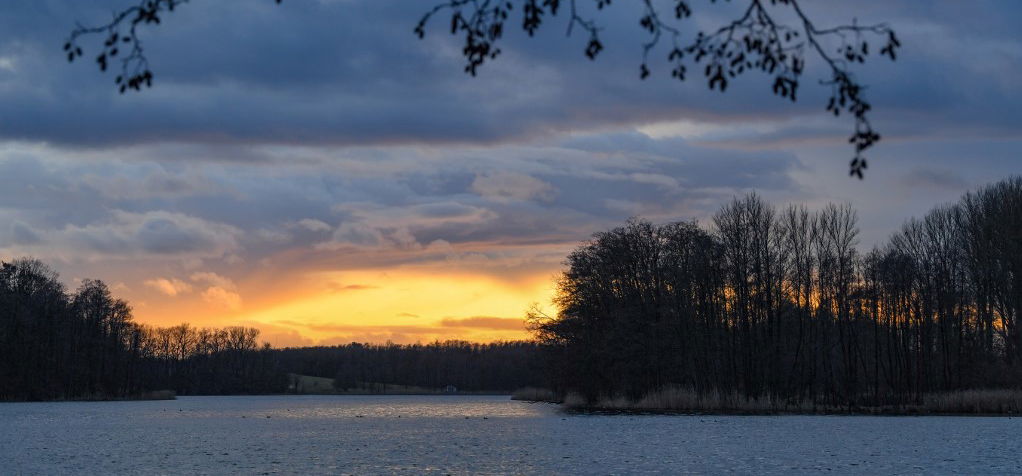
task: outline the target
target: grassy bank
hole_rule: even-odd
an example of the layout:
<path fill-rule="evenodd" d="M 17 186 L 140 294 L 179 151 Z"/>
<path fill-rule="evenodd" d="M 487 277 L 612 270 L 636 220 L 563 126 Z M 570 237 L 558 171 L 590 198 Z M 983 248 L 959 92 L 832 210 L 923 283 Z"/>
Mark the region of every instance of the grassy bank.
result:
<path fill-rule="evenodd" d="M 751 399 L 738 395 L 716 392 L 701 395 L 686 388 L 671 387 L 650 393 L 636 401 L 622 397 L 603 398 L 593 402 L 586 401 L 580 394 L 569 393 L 559 398 L 550 391 L 539 389 L 523 389 L 513 395 L 512 399 L 561 403 L 568 411 L 594 412 L 653 413 L 738 414 L 760 415 L 783 414 L 851 414 L 874 415 L 1016 415 L 1022 413 L 1022 390 L 980 389 L 927 394 L 917 401 L 901 404 L 877 405 L 832 405 L 803 401 L 776 400 L 767 397 Z"/>

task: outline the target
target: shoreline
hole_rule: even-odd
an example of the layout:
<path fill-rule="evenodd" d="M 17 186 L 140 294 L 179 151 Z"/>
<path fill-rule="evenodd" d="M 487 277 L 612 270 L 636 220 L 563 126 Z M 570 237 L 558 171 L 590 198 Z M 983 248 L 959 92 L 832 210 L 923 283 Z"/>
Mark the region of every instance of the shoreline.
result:
<path fill-rule="evenodd" d="M 379 393 L 361 393 L 351 392 L 347 393 L 277 393 L 251 394 L 244 393 L 234 394 L 204 394 L 161 396 L 144 395 L 123 397 L 96 397 L 26 400 L 0 400 L 0 404 L 9 403 L 49 403 L 72 402 L 119 402 L 142 401 L 165 401 L 178 400 L 182 398 L 201 397 L 296 397 L 311 396 L 504 396 L 511 397 L 511 392 L 474 392 L 430 393 L 426 392 L 410 393 L 393 392 Z"/>
<path fill-rule="evenodd" d="M 609 415 L 648 416 L 703 416 L 707 417 L 722 416 L 855 416 L 898 417 L 924 417 L 937 416 L 960 417 L 1002 417 L 1011 418 L 1018 415 L 1014 413 L 969 412 L 931 412 L 887 410 L 819 411 L 788 411 L 784 410 L 770 411 L 686 411 L 666 409 L 617 409 L 597 407 L 564 407 L 563 403 L 541 402 L 559 405 L 564 413 L 582 415 Z"/>
<path fill-rule="evenodd" d="M 637 401 L 622 397 L 588 400 L 576 393 L 570 392 L 561 396 L 547 389 L 527 388 L 514 392 L 512 400 L 558 404 L 562 411 L 571 414 L 685 415 L 752 416 L 797 415 L 896 416 L 989 416 L 1012 417 L 1022 413 L 1022 390 L 1004 389 L 973 389 L 924 394 L 906 403 L 896 403 L 876 405 L 843 405 L 808 402 L 775 401 L 767 397 L 746 398 L 734 393 L 727 394 L 713 393 L 702 395 L 686 388 L 670 387 L 648 393 Z"/>
<path fill-rule="evenodd" d="M 990 417 L 1011 418 L 1020 414 L 1013 411 L 996 412 L 984 411 L 933 411 L 918 407 L 899 408 L 891 407 L 859 407 L 851 410 L 830 408 L 814 410 L 808 409 L 722 409 L 718 410 L 638 407 L 629 408 L 617 406 L 585 405 L 566 403 L 562 400 L 516 398 L 513 394 L 505 392 L 459 392 L 455 393 L 333 393 L 311 394 L 278 393 L 264 394 L 198 395 L 184 395 L 183 398 L 198 397 L 244 397 L 363 396 L 508 396 L 510 401 L 519 401 L 531 404 L 541 403 L 558 406 L 557 411 L 570 415 L 615 416 L 687 416 L 691 417 L 754 416 L 865 416 L 888 417 Z M 0 400 L 0 404 L 7 403 L 46 403 L 163 401 L 180 400 L 176 394 L 167 398 L 167 393 L 157 392 L 150 392 L 146 394 L 128 397 L 112 398 L 93 397 L 77 399 L 29 400 Z"/>
<path fill-rule="evenodd" d="M 29 399 L 19 400 L 13 399 L 9 400 L 5 399 L 0 399 L 0 403 L 39 403 L 62 402 L 116 402 L 139 401 L 164 401 L 177 400 L 177 393 L 171 390 L 158 390 L 156 391 L 149 391 L 138 394 L 112 397 L 104 395 L 94 395 L 71 398 L 41 399 Z"/>

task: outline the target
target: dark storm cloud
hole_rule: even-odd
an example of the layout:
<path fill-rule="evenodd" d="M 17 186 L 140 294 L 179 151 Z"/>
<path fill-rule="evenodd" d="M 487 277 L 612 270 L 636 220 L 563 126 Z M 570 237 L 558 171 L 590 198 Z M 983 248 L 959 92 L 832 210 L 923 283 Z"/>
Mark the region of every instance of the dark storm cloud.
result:
<path fill-rule="evenodd" d="M 237 0 L 189 3 L 167 17 L 161 26 L 143 32 L 157 77 L 157 87 L 141 94 L 116 95 L 110 74 L 100 74 L 87 57 L 79 64 L 67 65 L 59 47 L 73 22 L 98 23 L 108 18 L 110 9 L 130 2 L 99 3 L 19 0 L 7 5 L 0 23 L 0 120 L 2 137 L 65 144 L 102 145 L 151 142 L 316 144 L 487 143 L 580 130 L 684 118 L 725 124 L 796 117 L 819 118 L 825 89 L 814 85 L 815 68 L 807 76 L 802 103 L 792 105 L 770 96 L 766 77 L 743 78 L 725 95 L 707 92 L 698 76 L 683 85 L 669 79 L 664 71 L 645 82 L 634 77 L 642 34 L 636 26 L 637 15 L 629 5 L 615 5 L 602 18 L 608 51 L 593 63 L 582 57 L 583 37 L 563 38 L 562 20 L 555 20 L 532 41 L 510 30 L 503 58 L 485 66 L 479 79 L 464 76 L 456 39 L 447 36 L 442 17 L 422 42 L 410 33 L 426 2 L 317 1 L 291 2 L 278 6 L 270 1 Z M 884 20 L 899 28 L 905 44 L 902 61 L 891 65 L 877 58 L 862 71 L 878 110 L 878 125 L 912 122 L 921 130 L 954 128 L 981 134 L 1018 127 L 1022 108 L 1008 78 L 1018 77 L 1020 44 L 1014 31 L 1006 27 L 1022 8 L 1006 3 L 969 6 L 970 19 L 982 15 L 986 21 L 957 21 L 964 13 L 956 2 L 891 6 L 881 2 L 876 9 L 861 5 L 811 9 L 824 22 Z M 723 19 L 727 7 L 704 6 L 701 24 Z"/>

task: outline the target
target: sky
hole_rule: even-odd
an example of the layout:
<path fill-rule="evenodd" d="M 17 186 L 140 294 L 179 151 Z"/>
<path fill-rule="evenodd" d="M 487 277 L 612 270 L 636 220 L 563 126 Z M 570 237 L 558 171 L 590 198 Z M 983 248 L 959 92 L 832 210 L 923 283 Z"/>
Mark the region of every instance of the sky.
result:
<path fill-rule="evenodd" d="M 74 24 L 100 24 L 133 1 L 11 0 L 0 17 L 0 259 L 34 256 L 54 267 L 71 290 L 87 278 L 98 278 L 133 306 L 136 321 L 152 325 L 253 326 L 274 346 L 331 345 L 356 341 L 410 343 L 454 338 L 480 342 L 528 337 L 521 318 L 533 303 L 552 313 L 555 283 L 567 253 L 593 233 L 619 225 L 633 215 L 655 221 L 698 220 L 703 224 L 732 197 L 755 191 L 777 205 L 849 203 L 858 210 L 861 250 L 880 244 L 906 220 L 979 186 L 1022 172 L 1022 36 L 1016 27 L 1022 4 L 1011 0 L 963 2 L 951 0 L 812 2 L 803 6 L 819 25 L 886 22 L 896 30 L 903 45 L 896 63 L 876 56 L 855 71 L 874 107 L 873 123 L 884 139 L 866 154 L 871 163 L 864 181 L 848 178 L 850 119 L 824 113 L 827 94 L 819 61 L 810 60 L 797 104 L 770 95 L 770 78 L 753 73 L 735 80 L 726 93 L 711 92 L 697 75 L 684 83 L 671 79 L 668 64 L 651 60 L 652 78 L 638 80 L 642 35 L 635 6 L 619 1 L 599 16 L 606 49 L 595 62 L 584 58 L 585 36 L 565 36 L 565 18 L 554 18 L 533 39 L 509 24 L 501 56 L 472 78 L 464 73 L 460 39 L 449 36 L 443 17 L 419 40 L 411 31 L 429 2 L 406 0 L 193 0 L 140 34 L 156 78 L 152 90 L 118 95 L 111 73 L 100 73 L 91 60 L 103 38 L 85 39 L 86 60 L 68 64 L 61 48 Z M 733 7 L 696 3 L 687 31 L 720 25 Z"/>

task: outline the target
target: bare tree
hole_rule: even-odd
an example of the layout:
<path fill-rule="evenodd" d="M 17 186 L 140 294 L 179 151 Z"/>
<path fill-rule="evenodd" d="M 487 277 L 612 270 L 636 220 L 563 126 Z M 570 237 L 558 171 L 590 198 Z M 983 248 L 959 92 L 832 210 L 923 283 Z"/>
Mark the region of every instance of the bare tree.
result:
<path fill-rule="evenodd" d="M 1013 178 L 965 196 L 958 204 L 937 207 L 923 218 L 911 220 L 884 245 L 862 256 L 857 250 L 857 215 L 849 205 L 829 205 L 815 213 L 794 205 L 778 215 L 755 194 L 732 200 L 713 217 L 713 233 L 706 233 L 689 223 L 658 225 L 633 220 L 622 227 L 597 234 L 570 254 L 559 284 L 558 315 L 536 321 L 537 338 L 550 348 L 552 375 L 561 390 L 578 391 L 592 400 L 614 395 L 638 396 L 670 386 L 688 387 L 703 395 L 736 393 L 746 398 L 769 396 L 775 402 L 855 406 L 919 402 L 927 393 L 983 387 L 1017 387 L 1022 371 L 1019 319 L 1022 216 L 1022 178 Z"/>

